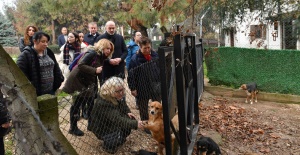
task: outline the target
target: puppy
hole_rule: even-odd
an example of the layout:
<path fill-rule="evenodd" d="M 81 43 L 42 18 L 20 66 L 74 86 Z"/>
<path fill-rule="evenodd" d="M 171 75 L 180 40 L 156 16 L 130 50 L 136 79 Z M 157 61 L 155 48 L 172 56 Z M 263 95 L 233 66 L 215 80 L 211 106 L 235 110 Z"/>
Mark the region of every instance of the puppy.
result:
<path fill-rule="evenodd" d="M 255 97 L 255 102 L 257 102 L 257 96 L 258 92 L 257 88 L 257 84 L 253 82 L 253 83 L 246 84 L 242 84 L 239 89 L 245 90 L 245 91 L 247 95 L 247 97 L 245 103 L 248 103 L 248 98 L 251 96 L 250 104 L 253 104 L 253 100 Z"/>
<path fill-rule="evenodd" d="M 153 138 L 157 141 L 159 146 L 158 153 L 162 155 L 163 153 L 164 144 L 165 142 L 164 129 L 162 109 L 162 105 L 161 103 L 157 101 L 154 101 L 149 103 L 149 120 L 144 124 L 144 128 L 150 130 Z"/>
<path fill-rule="evenodd" d="M 219 146 L 209 137 L 207 137 L 201 136 L 197 142 L 197 155 L 221 155 L 221 152 Z"/>

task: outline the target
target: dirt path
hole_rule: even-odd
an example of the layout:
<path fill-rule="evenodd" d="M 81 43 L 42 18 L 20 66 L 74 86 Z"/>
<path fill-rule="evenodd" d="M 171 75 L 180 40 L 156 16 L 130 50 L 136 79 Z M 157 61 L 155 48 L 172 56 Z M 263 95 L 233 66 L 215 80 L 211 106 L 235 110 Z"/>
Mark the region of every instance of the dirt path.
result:
<path fill-rule="evenodd" d="M 277 155 L 300 155 L 300 105 L 294 104 L 285 104 L 273 102 L 260 101 L 251 105 L 244 103 L 245 100 L 241 98 L 226 98 L 214 96 L 206 92 L 204 92 L 202 96 L 202 101 L 199 105 L 201 110 L 200 111 L 201 128 L 200 133 L 210 130 L 214 130 L 221 134 L 222 140 L 221 148 L 224 155 L 243 155 L 249 153 Z"/>

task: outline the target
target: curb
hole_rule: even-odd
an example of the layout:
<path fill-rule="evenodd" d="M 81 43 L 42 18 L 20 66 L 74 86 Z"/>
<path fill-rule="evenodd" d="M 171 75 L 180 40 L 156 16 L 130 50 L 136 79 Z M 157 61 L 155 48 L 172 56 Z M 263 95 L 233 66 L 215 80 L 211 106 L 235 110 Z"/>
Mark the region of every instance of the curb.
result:
<path fill-rule="evenodd" d="M 259 91 L 261 92 L 258 93 L 258 100 L 268 101 L 275 102 L 285 103 L 300 104 L 300 96 L 287 94 L 268 93 Z M 229 97 L 241 98 L 245 98 L 246 96 L 245 92 L 243 90 L 227 88 L 218 86 L 204 86 L 204 91 L 206 91 L 211 94 L 216 96 Z"/>

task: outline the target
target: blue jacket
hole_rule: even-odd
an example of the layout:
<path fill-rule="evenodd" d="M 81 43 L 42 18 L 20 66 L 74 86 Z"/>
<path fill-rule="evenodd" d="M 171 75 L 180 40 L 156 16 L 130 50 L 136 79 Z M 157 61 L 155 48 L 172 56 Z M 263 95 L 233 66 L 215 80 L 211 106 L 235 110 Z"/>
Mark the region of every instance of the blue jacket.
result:
<path fill-rule="evenodd" d="M 58 43 L 59 47 L 63 46 L 64 45 L 66 41 L 63 34 L 62 34 L 58 36 Z"/>
<path fill-rule="evenodd" d="M 129 44 L 128 42 L 128 46 L 127 50 L 128 48 L 128 53 L 126 59 L 126 66 L 127 70 L 129 68 L 129 64 L 132 56 L 137 53 L 138 49 L 139 51 L 139 46 L 132 40 L 130 40 Z"/>

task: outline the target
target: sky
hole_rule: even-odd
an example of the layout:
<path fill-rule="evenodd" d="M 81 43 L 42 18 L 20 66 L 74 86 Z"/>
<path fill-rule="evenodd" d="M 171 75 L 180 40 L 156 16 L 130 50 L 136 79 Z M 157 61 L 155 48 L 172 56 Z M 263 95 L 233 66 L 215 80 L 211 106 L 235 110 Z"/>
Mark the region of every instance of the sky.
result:
<path fill-rule="evenodd" d="M 1 13 L 5 14 L 4 13 L 4 5 L 8 4 L 6 5 L 12 5 L 14 1 L 17 1 L 15 0 L 0 0 L 0 9 Z"/>

